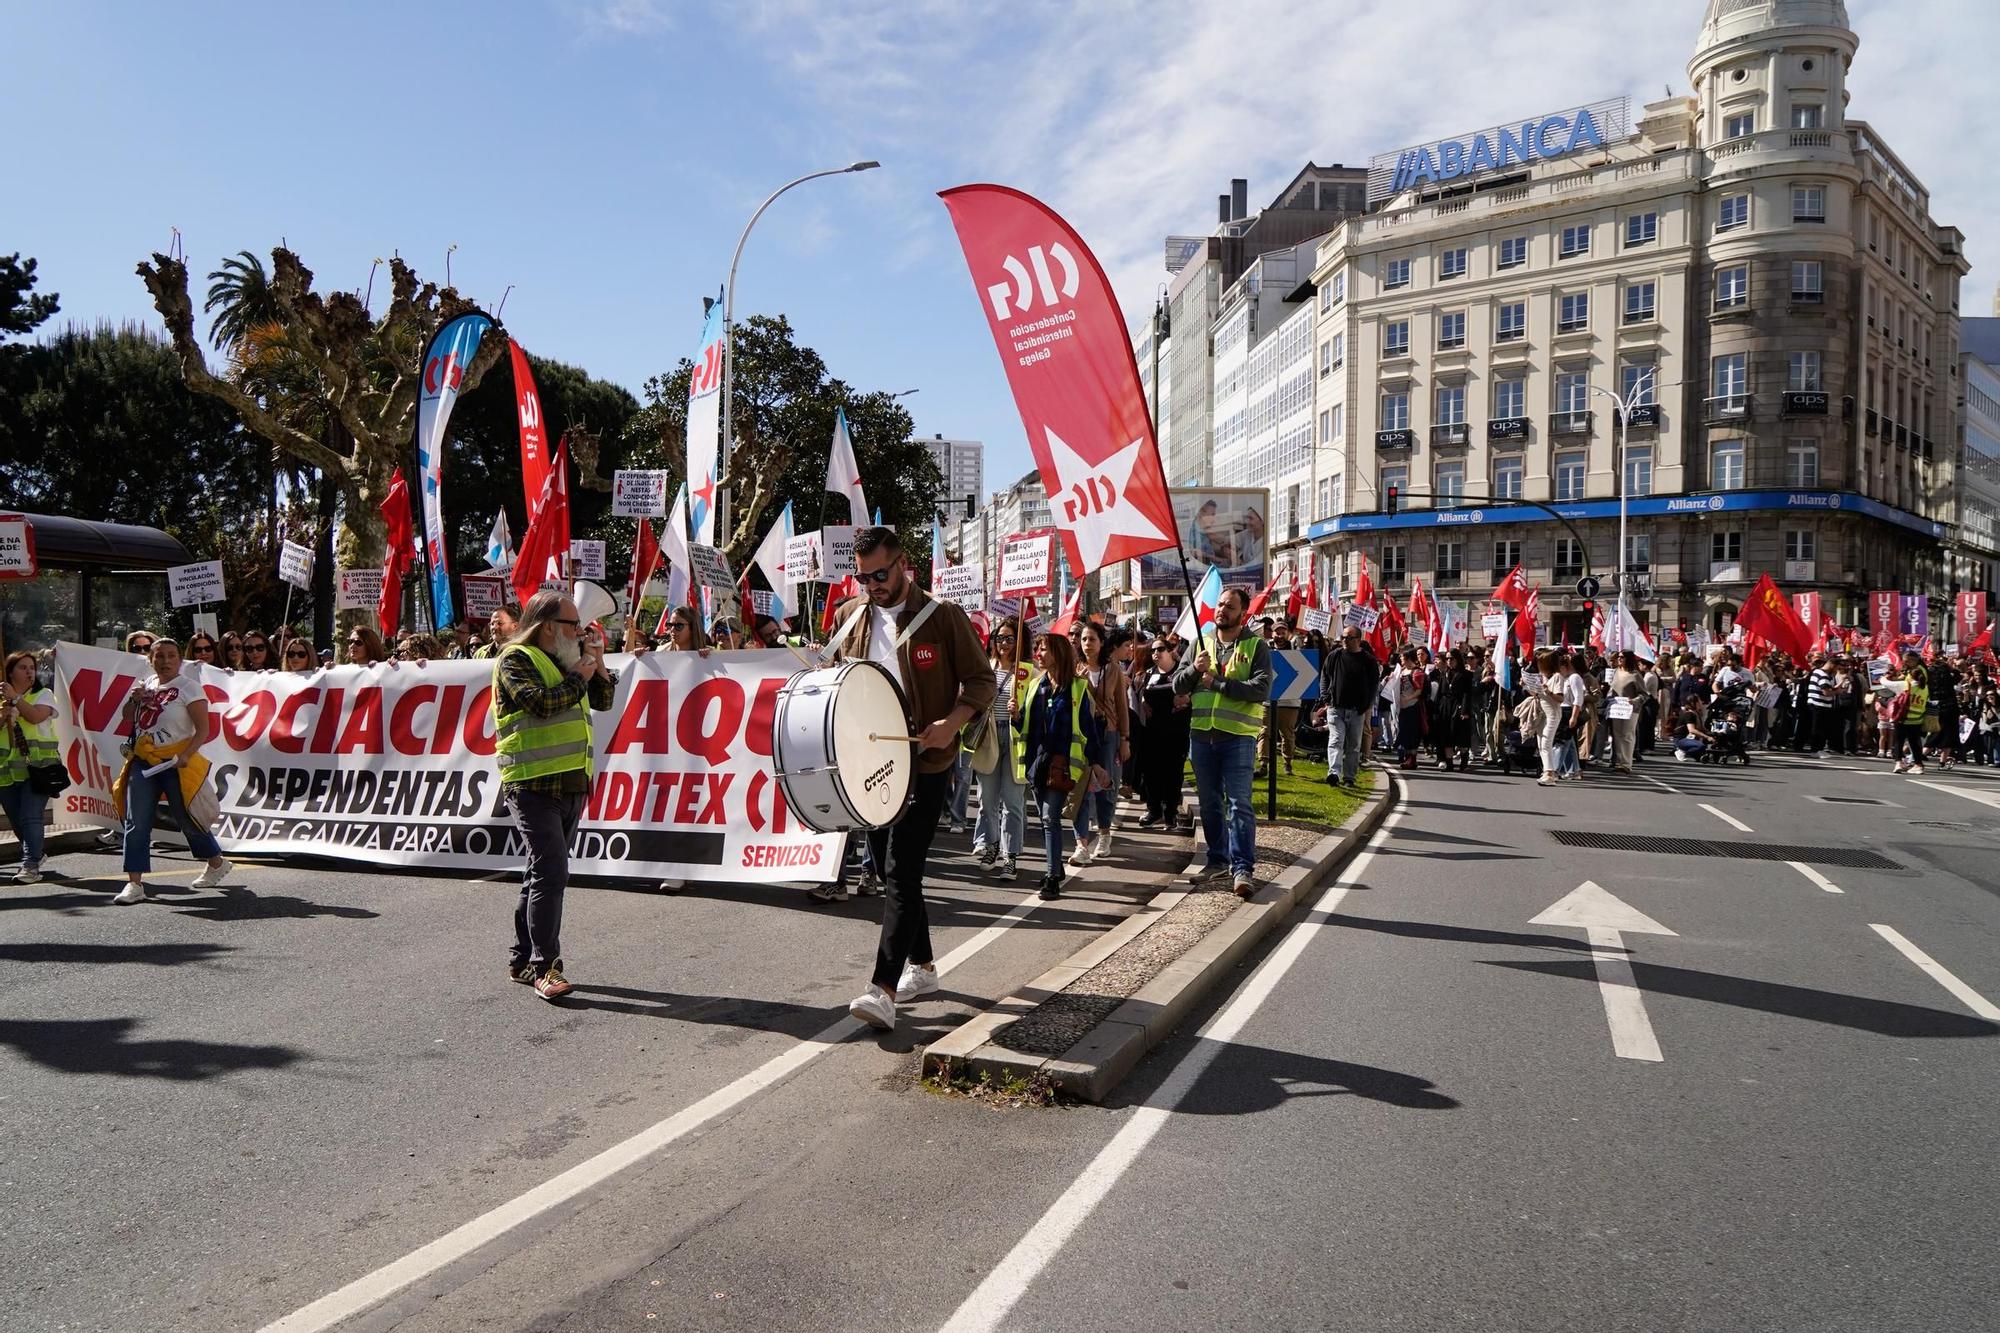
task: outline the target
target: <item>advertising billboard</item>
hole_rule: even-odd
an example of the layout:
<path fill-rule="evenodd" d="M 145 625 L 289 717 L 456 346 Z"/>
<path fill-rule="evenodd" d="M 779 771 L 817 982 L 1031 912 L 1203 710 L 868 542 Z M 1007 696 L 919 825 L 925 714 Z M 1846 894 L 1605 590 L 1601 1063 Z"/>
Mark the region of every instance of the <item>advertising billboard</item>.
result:
<path fill-rule="evenodd" d="M 1243 586 L 1257 593 L 1269 580 L 1269 492 L 1262 488 L 1210 488 L 1177 488 L 1170 491 L 1177 531 L 1188 562 L 1187 576 L 1177 566 L 1176 552 L 1170 550 L 1136 558 L 1136 589 L 1143 595 L 1184 592 L 1190 583 L 1198 583 L 1212 564 L 1221 571 L 1224 586 Z"/>

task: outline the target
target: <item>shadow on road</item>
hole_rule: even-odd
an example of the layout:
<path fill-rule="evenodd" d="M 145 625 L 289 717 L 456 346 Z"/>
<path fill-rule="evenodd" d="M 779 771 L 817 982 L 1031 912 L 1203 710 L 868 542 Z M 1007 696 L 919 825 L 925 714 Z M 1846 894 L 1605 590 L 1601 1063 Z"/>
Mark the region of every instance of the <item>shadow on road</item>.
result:
<path fill-rule="evenodd" d="M 1436 1090 L 1431 1081 L 1412 1074 L 1372 1066 L 1232 1043 L 1227 1045 L 1176 1110 L 1179 1114 L 1244 1115 L 1269 1110 L 1298 1097 L 1353 1096 L 1406 1109 L 1445 1110 L 1460 1108 L 1461 1102 Z"/>
<path fill-rule="evenodd" d="M 562 1008 L 587 1009 L 778 1033 L 801 1039 L 817 1034 L 846 1014 L 845 1004 L 822 1007 L 736 997 L 700 995 L 591 984 L 576 984 L 569 996 L 560 1001 Z"/>
<path fill-rule="evenodd" d="M 285 1046 L 254 1046 L 186 1040 L 131 1041 L 128 1037 L 140 1020 L 131 1017 L 99 1020 L 0 1020 L 0 1043 L 41 1065 L 64 1072 L 196 1081 L 249 1069 L 283 1069 L 304 1058 L 301 1052 Z"/>
<path fill-rule="evenodd" d="M 210 943 L 87 944 L 83 943 L 20 943 L 0 945 L 0 962 L 112 964 L 137 964 L 164 966 L 208 962 L 234 951 L 232 946 Z"/>
<path fill-rule="evenodd" d="M 1701 1000 L 1902 1038 L 1990 1037 L 2000 1034 L 2000 1025 L 1976 1017 L 1927 1007 L 1668 966 L 1635 962 L 1632 969 L 1640 991 Z M 1597 983 L 1595 964 L 1587 961 L 1531 961 L 1485 960 L 1489 965 L 1565 977 Z"/>
<path fill-rule="evenodd" d="M 1374 919 L 1344 914 L 1312 911 L 1306 914 L 1302 920 L 1345 928 L 1371 931 L 1400 937 L 1486 945 L 1560 949 L 1575 952 L 1586 952 L 1592 947 L 1583 937 L 1499 931 L 1414 921 Z"/>
<path fill-rule="evenodd" d="M 307 919 L 325 916 L 352 919 L 373 919 L 381 915 L 373 910 L 352 906 L 322 903 L 283 894 L 259 894 L 247 888 L 223 886 L 215 898 L 202 898 L 187 902 L 169 901 L 178 915 L 222 922 L 261 919 Z M 151 889 L 155 897 L 163 897 L 163 885 Z M 176 887 L 165 890 L 166 895 L 185 890 Z"/>
<path fill-rule="evenodd" d="M 85 892 L 50 892 L 24 896 L 0 895 L 0 910 L 38 909 L 64 915 L 72 915 L 86 908 L 108 906 L 115 890 L 107 889 L 101 893 Z"/>

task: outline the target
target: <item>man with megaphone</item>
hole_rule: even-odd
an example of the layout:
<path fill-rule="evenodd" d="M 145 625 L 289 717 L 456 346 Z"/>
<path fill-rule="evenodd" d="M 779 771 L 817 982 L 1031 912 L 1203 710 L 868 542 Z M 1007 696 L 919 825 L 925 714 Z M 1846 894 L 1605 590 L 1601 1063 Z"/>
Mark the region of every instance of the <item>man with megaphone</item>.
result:
<path fill-rule="evenodd" d="M 508 977 L 553 1002 L 573 989 L 563 975 L 560 941 L 563 898 L 569 871 L 569 852 L 588 793 L 591 769 L 590 710 L 610 710 L 617 676 L 605 666 L 601 641 L 584 634 L 588 620 L 578 607 L 608 596 L 593 584 L 578 582 L 575 597 L 547 587 L 531 597 L 494 662 L 493 709 L 503 802 L 522 834 L 528 851 L 522 887 L 515 913 L 515 940 L 508 966 Z"/>

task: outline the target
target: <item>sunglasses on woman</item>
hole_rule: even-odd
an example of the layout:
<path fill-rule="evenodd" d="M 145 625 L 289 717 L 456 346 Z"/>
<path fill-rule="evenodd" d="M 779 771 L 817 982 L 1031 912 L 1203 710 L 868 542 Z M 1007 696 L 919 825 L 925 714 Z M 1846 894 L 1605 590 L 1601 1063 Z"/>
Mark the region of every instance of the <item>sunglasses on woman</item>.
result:
<path fill-rule="evenodd" d="M 244 648 L 246 652 L 262 653 L 268 651 L 268 644 L 261 641 L 246 642 Z"/>
<path fill-rule="evenodd" d="M 215 650 L 215 646 L 210 643 L 195 643 L 189 645 L 189 655 L 201 655 L 212 654 Z"/>
<path fill-rule="evenodd" d="M 670 623 L 670 632 L 676 633 L 689 632 L 691 627 L 686 622 L 675 621 Z"/>
<path fill-rule="evenodd" d="M 294 649 L 287 649 L 284 654 L 287 659 L 303 659 L 308 658 L 312 655 L 306 650 L 293 648 Z"/>

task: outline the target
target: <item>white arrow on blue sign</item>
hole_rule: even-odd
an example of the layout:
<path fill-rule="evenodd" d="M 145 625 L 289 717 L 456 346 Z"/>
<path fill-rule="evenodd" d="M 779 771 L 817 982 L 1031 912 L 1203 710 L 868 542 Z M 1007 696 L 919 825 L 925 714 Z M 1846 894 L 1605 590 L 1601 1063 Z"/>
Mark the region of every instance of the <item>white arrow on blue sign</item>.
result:
<path fill-rule="evenodd" d="M 1273 684 L 1270 703 L 1288 704 L 1317 699 L 1319 695 L 1319 652 L 1307 650 L 1277 650 L 1272 652 Z"/>

